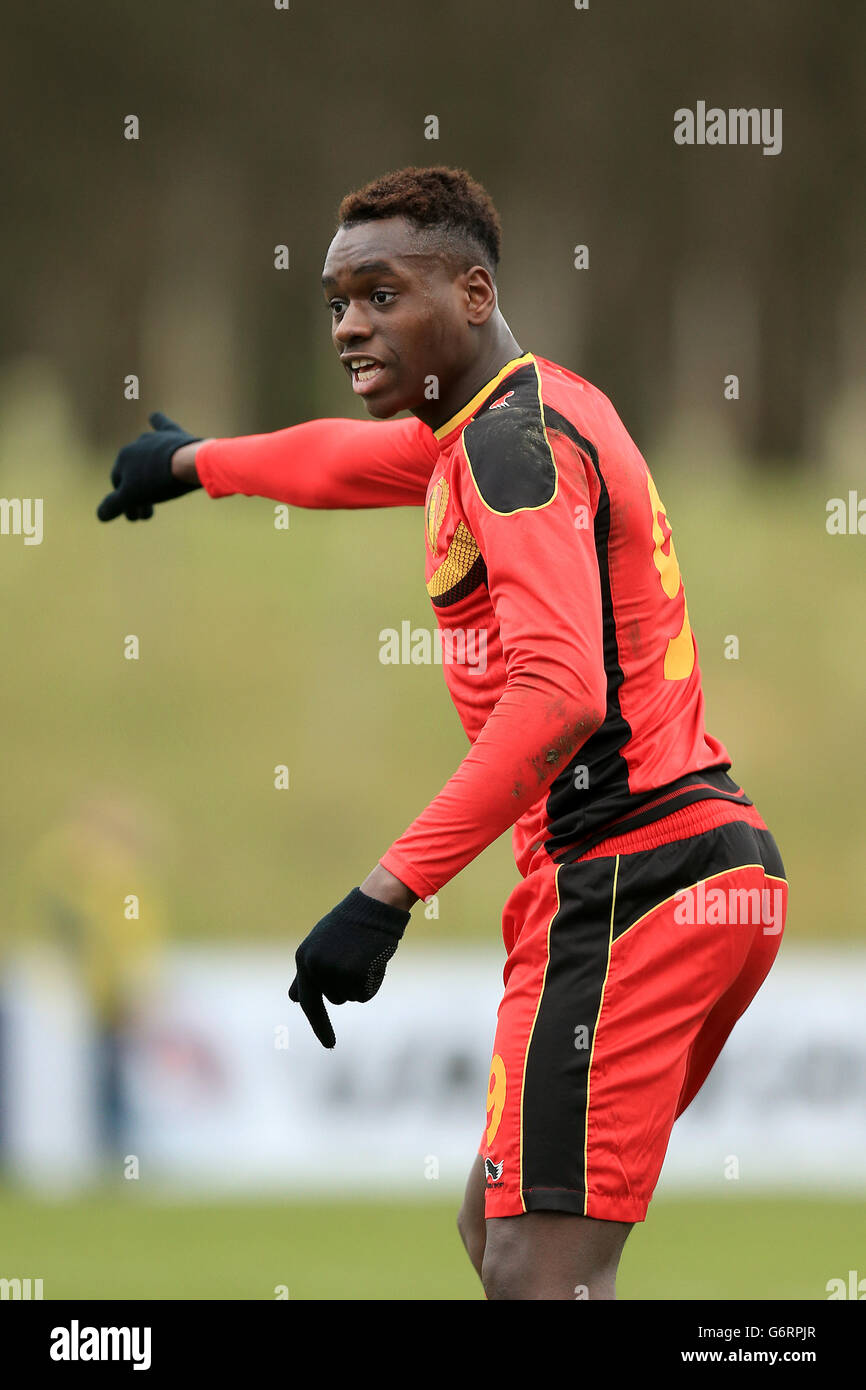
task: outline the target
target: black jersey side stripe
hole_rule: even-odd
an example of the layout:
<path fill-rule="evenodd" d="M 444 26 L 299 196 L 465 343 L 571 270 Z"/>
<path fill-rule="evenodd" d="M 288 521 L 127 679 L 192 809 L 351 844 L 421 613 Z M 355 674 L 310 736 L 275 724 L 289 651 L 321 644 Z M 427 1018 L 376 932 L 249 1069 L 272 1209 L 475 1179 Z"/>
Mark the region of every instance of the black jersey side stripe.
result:
<path fill-rule="evenodd" d="M 551 407 L 545 405 L 544 414 L 546 427 L 560 432 L 577 445 L 591 461 L 599 483 L 600 497 L 594 521 L 594 535 L 601 589 L 603 634 L 603 654 L 607 683 L 607 703 L 604 722 L 579 749 L 554 780 L 549 789 L 546 808 L 548 823 L 555 832 L 545 843 L 549 852 L 565 848 L 580 837 L 586 814 L 575 801 L 575 767 L 587 765 L 590 788 L 603 780 L 607 795 L 620 792 L 626 804 L 629 794 L 627 765 L 621 751 L 631 738 L 632 729 L 621 713 L 620 691 L 625 675 L 620 664 L 609 572 L 610 502 L 607 485 L 600 467 L 598 453 L 593 443 L 581 435 L 569 420 Z"/>

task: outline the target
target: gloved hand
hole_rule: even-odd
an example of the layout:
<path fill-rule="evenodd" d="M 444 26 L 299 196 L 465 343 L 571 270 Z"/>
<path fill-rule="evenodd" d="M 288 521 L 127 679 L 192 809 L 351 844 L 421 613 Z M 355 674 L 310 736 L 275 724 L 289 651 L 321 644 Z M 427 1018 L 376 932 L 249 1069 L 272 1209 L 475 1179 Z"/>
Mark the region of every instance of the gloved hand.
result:
<path fill-rule="evenodd" d="M 376 994 L 383 980 L 387 963 L 396 950 L 410 917 L 410 912 L 369 897 L 356 887 L 330 912 L 322 918 L 300 945 L 295 955 L 297 974 L 289 990 L 289 998 L 300 1005 L 319 1041 L 327 1048 L 335 1047 L 336 1039 L 323 1000 L 323 996 L 336 1005 L 351 1000 L 365 1003 Z"/>
<path fill-rule="evenodd" d="M 140 435 L 136 441 L 120 450 L 111 473 L 111 481 L 115 490 L 104 497 L 97 510 L 97 516 L 104 523 L 124 513 L 131 522 L 153 516 L 153 504 L 174 499 L 201 485 L 183 482 L 173 476 L 171 469 L 171 457 L 180 446 L 202 439 L 188 433 L 161 412 L 155 412 L 148 417 L 154 431 Z"/>

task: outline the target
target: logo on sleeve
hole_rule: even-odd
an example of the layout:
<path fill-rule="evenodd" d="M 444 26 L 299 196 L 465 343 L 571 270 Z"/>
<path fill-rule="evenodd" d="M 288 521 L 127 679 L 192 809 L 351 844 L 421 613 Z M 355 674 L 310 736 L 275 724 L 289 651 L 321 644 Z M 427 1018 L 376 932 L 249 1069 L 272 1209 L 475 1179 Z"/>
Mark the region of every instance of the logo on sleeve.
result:
<path fill-rule="evenodd" d="M 490 405 L 489 409 L 493 409 L 501 407 L 507 407 L 509 398 L 513 396 L 515 391 L 509 389 L 503 396 L 499 398 Z"/>

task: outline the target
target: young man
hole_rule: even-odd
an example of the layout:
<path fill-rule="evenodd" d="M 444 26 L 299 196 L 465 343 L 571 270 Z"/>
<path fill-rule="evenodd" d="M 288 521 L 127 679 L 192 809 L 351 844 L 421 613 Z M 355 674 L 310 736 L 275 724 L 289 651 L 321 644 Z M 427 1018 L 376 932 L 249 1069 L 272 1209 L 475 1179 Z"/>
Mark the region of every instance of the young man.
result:
<path fill-rule="evenodd" d="M 647 466 L 606 397 L 583 379 L 519 346 L 497 306 L 498 216 L 486 192 L 462 170 L 411 168 L 385 176 L 344 199 L 321 277 L 335 344 L 354 391 L 378 421 L 408 409 L 413 417 L 388 423 L 317 420 L 265 435 L 198 441 L 158 414 L 152 431 L 119 453 L 100 518 L 147 519 L 156 503 L 203 485 L 211 496 L 259 495 L 306 507 L 424 506 L 427 588 L 451 659 L 443 671 L 472 748 L 441 792 L 384 854 L 374 870 L 300 943 L 291 993 L 325 1047 L 336 1043 L 323 1001 L 368 1000 L 376 993 L 417 900 L 437 892 L 508 827 L 521 877 L 504 909 L 505 965 L 484 1132 L 457 1224 L 489 1299 L 614 1299 L 616 1267 L 631 1224 L 645 1218 L 675 1119 L 698 1092 L 734 1024 L 763 982 L 779 946 L 788 889 L 777 847 L 753 804 L 730 776 L 727 750 L 704 730 L 700 672 L 670 526 Z M 486 670 L 458 659 L 473 639 L 486 641 Z"/>

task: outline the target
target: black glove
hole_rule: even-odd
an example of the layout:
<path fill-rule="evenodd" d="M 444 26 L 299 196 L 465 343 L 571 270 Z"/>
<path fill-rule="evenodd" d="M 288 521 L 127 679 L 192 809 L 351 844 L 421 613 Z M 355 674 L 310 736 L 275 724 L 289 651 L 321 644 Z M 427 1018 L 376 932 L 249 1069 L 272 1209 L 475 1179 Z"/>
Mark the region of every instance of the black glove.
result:
<path fill-rule="evenodd" d="M 104 523 L 124 513 L 131 522 L 153 516 L 153 504 L 174 499 L 200 487 L 201 483 L 186 483 L 174 477 L 171 470 L 171 457 L 180 446 L 202 439 L 188 433 L 161 412 L 154 412 L 149 418 L 153 431 L 142 435 L 133 443 L 120 450 L 111 473 L 111 481 L 115 490 L 104 497 L 97 510 L 97 516 Z"/>
<path fill-rule="evenodd" d="M 322 918 L 300 945 L 295 955 L 297 974 L 289 990 L 289 998 L 300 1005 L 319 1041 L 327 1048 L 335 1047 L 336 1039 L 322 997 L 337 1005 L 349 1001 L 366 1002 L 376 994 L 383 980 L 387 963 L 396 950 L 410 917 L 410 912 L 369 897 L 356 887 L 330 912 Z"/>

